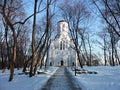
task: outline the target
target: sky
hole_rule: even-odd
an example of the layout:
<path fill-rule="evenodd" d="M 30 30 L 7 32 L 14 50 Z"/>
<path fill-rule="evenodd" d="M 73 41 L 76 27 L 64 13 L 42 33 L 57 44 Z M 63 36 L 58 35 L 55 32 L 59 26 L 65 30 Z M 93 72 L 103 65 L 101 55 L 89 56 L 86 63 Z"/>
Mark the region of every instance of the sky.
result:
<path fill-rule="evenodd" d="M 83 0 L 87 6 L 90 11 L 91 11 L 91 16 L 92 14 L 91 18 L 90 23 L 89 27 L 90 26 L 88 31 L 91 32 L 90 39 L 91 37 L 92 41 L 94 41 L 95 43 L 96 40 L 95 41 L 92 39 L 94 39 L 100 40 L 100 37 L 99 39 L 97 35 L 98 33 L 98 32 L 102 30 L 102 26 L 100 22 L 101 22 L 100 16 L 99 15 L 95 7 L 90 1 L 91 0 Z M 26 11 L 28 16 L 32 14 L 33 13 L 34 5 L 34 0 L 23 0 L 24 5 L 25 9 L 25 11 Z M 61 14 L 58 13 L 60 13 L 58 9 L 56 9 L 57 16 L 56 14 L 55 18 L 56 18 L 54 22 L 55 22 L 54 24 L 57 28 L 57 22 L 63 19 Z M 96 53 L 102 53 L 102 52 L 98 46 L 98 44 L 94 43 L 92 46 L 93 46 L 92 49 L 93 47 L 92 51 Z M 44 16 L 44 13 L 41 13 L 37 15 L 37 17 L 38 21 L 43 20 L 40 18 Z M 58 3 L 59 4 L 63 3 L 64 0 L 58 0 L 57 4 Z M 29 20 L 31 20 L 32 23 L 33 17 Z M 32 29 L 32 25 L 31 23 L 31 27 Z M 73 2 L 75 1 L 73 0 L 72 0 Z"/>

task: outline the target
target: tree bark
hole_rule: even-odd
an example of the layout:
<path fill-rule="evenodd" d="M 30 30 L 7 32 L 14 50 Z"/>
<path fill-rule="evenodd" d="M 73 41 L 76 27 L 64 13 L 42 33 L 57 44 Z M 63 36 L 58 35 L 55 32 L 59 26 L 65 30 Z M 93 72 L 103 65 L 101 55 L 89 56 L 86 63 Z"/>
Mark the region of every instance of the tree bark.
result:
<path fill-rule="evenodd" d="M 34 14 L 33 25 L 32 38 L 32 58 L 30 70 L 29 77 L 32 77 L 33 75 L 33 67 L 35 63 L 35 58 L 36 60 L 35 55 L 36 55 L 35 46 L 35 41 L 36 27 L 36 16 L 37 2 L 39 0 L 35 0 L 34 7 Z"/>
<path fill-rule="evenodd" d="M 74 41 L 74 43 L 77 55 L 79 62 L 81 68 L 83 68 L 82 62 L 80 58 L 80 51 L 78 50 L 76 41 Z"/>
<path fill-rule="evenodd" d="M 14 69 L 16 58 L 16 50 L 17 42 L 16 33 L 14 29 L 13 31 L 13 36 L 14 40 L 13 53 L 13 60 L 11 62 L 10 66 L 10 70 L 11 74 L 10 72 L 9 82 L 10 80 L 11 82 L 14 76 Z"/>
<path fill-rule="evenodd" d="M 104 35 L 104 55 L 105 67 L 107 65 L 106 54 L 106 40 Z"/>
<path fill-rule="evenodd" d="M 13 45 L 14 43 L 13 48 L 13 58 L 10 62 L 10 74 L 9 81 L 12 81 L 14 76 L 14 69 L 16 58 L 16 52 L 17 40 L 16 33 L 14 28 L 13 25 L 9 19 L 6 15 L 6 8 L 7 2 L 8 1 L 4 0 L 3 13 L 4 14 L 2 14 L 4 19 L 6 23 L 10 28 L 13 34 L 13 39 L 14 41 Z"/>

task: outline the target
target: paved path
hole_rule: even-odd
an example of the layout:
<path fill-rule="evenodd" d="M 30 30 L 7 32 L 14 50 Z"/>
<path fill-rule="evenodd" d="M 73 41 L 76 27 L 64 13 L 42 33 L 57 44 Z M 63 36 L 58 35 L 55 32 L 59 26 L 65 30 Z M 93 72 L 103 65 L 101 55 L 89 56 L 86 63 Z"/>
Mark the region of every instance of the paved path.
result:
<path fill-rule="evenodd" d="M 82 90 L 76 86 L 73 82 L 72 77 L 71 79 L 68 73 L 65 68 L 66 67 L 60 67 L 55 73 L 48 81 L 41 90 Z"/>

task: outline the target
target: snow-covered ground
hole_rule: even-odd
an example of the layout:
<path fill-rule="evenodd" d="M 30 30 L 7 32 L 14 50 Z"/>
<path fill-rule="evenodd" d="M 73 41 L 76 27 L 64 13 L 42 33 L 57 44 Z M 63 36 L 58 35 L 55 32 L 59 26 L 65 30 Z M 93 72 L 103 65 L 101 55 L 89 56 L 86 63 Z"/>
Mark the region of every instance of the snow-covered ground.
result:
<path fill-rule="evenodd" d="M 120 66 L 113 66 L 115 67 L 107 66 L 97 66 L 95 67 L 84 67 L 85 70 L 91 71 L 95 71 L 99 74 L 77 74 L 77 76 L 75 76 L 75 81 L 76 81 L 83 90 L 120 90 Z M 74 77 L 74 75 L 75 75 L 73 71 L 69 71 L 71 72 L 73 77 Z"/>
<path fill-rule="evenodd" d="M 52 74 L 53 76 L 53 73 L 59 68 L 57 67 L 49 67 L 49 69 L 47 70 L 49 70 L 47 74 L 40 74 L 33 77 L 29 78 L 29 75 L 21 74 L 23 75 L 18 75 L 18 73 L 22 73 L 22 70 L 16 70 L 15 68 L 15 73 L 14 80 L 12 82 L 8 82 L 9 76 L 9 70 L 8 70 L 4 73 L 3 74 L 1 69 L 0 72 L 0 90 L 36 90 L 40 89 L 51 76 Z"/>
<path fill-rule="evenodd" d="M 96 74 L 77 74 L 77 76 L 74 76 L 74 72 L 69 68 L 69 70 L 71 74 L 71 75 L 79 86 L 83 89 L 81 90 L 120 90 L 120 66 L 113 66 L 115 67 L 107 66 L 97 66 L 95 67 L 84 67 L 84 69 L 90 71 L 94 71 L 98 73 Z M 47 74 L 43 74 L 37 75 L 33 77 L 29 78 L 29 75 L 23 75 L 25 74 L 19 75 L 17 74 L 22 72 L 22 70 L 15 70 L 15 74 L 14 79 L 12 82 L 8 82 L 9 76 L 9 71 L 7 71 L 4 73 L 3 74 L 1 69 L 0 72 L 0 90 L 40 90 L 40 89 L 51 76 L 58 68 L 59 67 L 51 67 L 50 66 L 49 71 Z"/>

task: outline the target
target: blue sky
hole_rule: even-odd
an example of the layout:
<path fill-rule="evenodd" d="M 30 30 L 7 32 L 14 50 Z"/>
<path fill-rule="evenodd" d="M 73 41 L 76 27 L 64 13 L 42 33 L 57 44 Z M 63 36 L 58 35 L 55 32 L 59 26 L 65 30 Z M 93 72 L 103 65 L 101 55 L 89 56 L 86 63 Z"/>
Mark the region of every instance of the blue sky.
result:
<path fill-rule="evenodd" d="M 101 39 L 97 37 L 97 33 L 102 29 L 102 26 L 100 22 L 101 20 L 99 15 L 96 9 L 92 4 L 90 1 L 91 0 L 82 0 L 86 2 L 85 3 L 90 11 L 91 11 L 92 16 L 91 19 L 89 30 L 91 33 L 90 37 L 91 35 L 91 39 L 96 39 L 100 40 Z M 33 13 L 34 5 L 34 0 L 23 0 L 24 6 L 26 11 L 28 15 L 28 16 L 32 14 Z M 94 43 L 93 46 L 93 51 L 97 53 L 102 53 L 100 49 L 99 49 L 97 44 Z M 63 19 L 59 13 L 58 15 L 56 17 L 56 22 L 55 20 L 56 23 L 53 24 L 57 25 L 57 20 L 58 21 L 62 19 Z M 40 17 L 36 17 L 39 19 L 44 16 L 44 13 L 37 15 Z M 61 3 L 65 0 L 58 0 L 59 2 L 60 3 Z M 56 12 L 58 13 L 60 12 L 56 9 Z M 32 16 L 31 20 L 31 22 L 33 18 Z M 73 0 L 72 0 L 73 2 L 75 1 Z M 32 29 L 32 26 L 31 27 Z"/>

